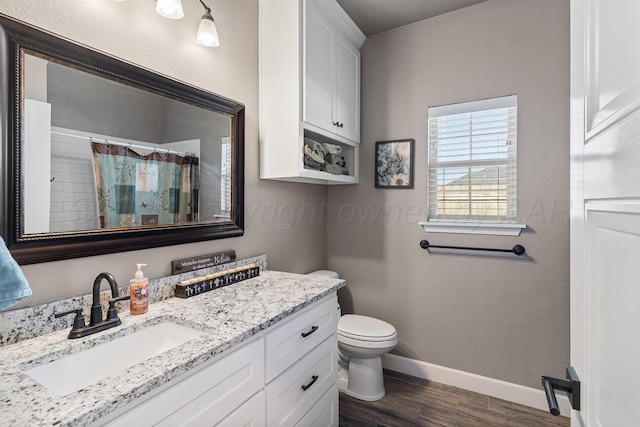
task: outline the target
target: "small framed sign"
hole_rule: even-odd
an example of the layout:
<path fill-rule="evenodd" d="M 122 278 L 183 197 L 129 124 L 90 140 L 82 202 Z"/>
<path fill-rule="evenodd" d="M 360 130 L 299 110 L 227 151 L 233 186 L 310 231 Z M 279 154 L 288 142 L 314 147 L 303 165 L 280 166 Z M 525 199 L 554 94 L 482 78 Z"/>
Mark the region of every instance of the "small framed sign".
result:
<path fill-rule="evenodd" d="M 412 189 L 414 185 L 414 139 L 402 139 L 404 140 L 381 141 L 376 142 L 375 161 L 375 188 L 400 189 Z"/>
<path fill-rule="evenodd" d="M 176 297 L 181 298 L 188 298 L 194 296 L 242 281 L 259 276 L 260 272 L 260 268 L 254 264 L 249 265 L 190 279 L 183 281 L 176 285 L 175 290 Z"/>
<path fill-rule="evenodd" d="M 172 270 L 172 274 L 184 273 L 214 266 L 230 262 L 235 261 L 236 257 L 235 250 L 228 250 L 228 251 L 200 256 L 192 258 L 183 259 L 172 261 L 171 266 Z"/>

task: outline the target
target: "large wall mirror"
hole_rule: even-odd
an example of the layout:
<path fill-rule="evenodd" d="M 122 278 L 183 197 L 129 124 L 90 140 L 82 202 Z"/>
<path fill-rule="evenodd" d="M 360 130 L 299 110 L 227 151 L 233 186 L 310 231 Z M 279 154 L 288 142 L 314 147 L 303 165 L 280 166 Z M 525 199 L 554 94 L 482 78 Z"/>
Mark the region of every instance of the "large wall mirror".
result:
<path fill-rule="evenodd" d="M 243 185 L 244 105 L 170 79 L 7 19 L 0 17 L 1 91 L 2 155 L 0 197 L 5 202 L 0 220 L 3 236 L 14 258 L 21 264 L 26 264 L 243 235 Z"/>

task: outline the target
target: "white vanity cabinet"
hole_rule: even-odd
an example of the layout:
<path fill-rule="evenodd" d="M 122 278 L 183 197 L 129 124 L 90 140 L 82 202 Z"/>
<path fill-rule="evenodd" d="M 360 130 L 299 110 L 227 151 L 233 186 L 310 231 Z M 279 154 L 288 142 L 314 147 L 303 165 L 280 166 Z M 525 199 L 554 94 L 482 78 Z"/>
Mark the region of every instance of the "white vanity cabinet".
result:
<path fill-rule="evenodd" d="M 177 380 L 169 383 L 155 391 L 146 399 L 133 402 L 115 413 L 98 421 L 95 425 L 119 426 L 126 427 L 134 425 L 181 426 L 295 426 L 338 426 L 337 353 L 337 326 L 339 315 L 336 292 L 334 292 L 258 335 L 252 341 L 224 354 L 218 359 Z"/>
<path fill-rule="evenodd" d="M 310 419 L 316 419 L 318 410 L 328 406 L 337 409 L 338 403 L 338 393 L 334 386 L 337 384 L 338 372 L 337 347 L 337 327 L 339 316 L 336 296 L 332 295 L 284 323 L 265 336 L 265 360 L 267 419 L 267 426 L 296 426 L 309 414 Z M 321 424 L 306 424 L 308 425 L 338 426 L 338 411 L 334 410 L 333 415 Z"/>
<path fill-rule="evenodd" d="M 176 384 L 169 383 L 167 388 L 158 391 L 150 398 L 140 403 L 135 402 L 124 408 L 125 412 L 111 421 L 100 421 L 97 425 L 118 426 L 122 427 L 152 425 L 172 427 L 179 426 L 194 426 L 233 425 L 225 420 L 229 417 L 247 415 L 260 421 L 264 422 L 264 393 L 256 395 L 264 386 L 264 339 L 259 338 L 235 351 L 187 376 Z M 259 409 L 249 414 L 242 414 L 242 405 L 246 402 L 251 402 L 249 407 Z M 256 423 L 248 425 L 265 425 Z"/>
<path fill-rule="evenodd" d="M 360 106 L 360 49 L 365 37 L 335 0 L 260 0 L 260 178 L 324 184 L 338 184 L 357 183 L 359 178 Z M 338 175 L 306 168 L 303 159 L 305 141 L 336 144 L 341 147 L 349 175 Z"/>

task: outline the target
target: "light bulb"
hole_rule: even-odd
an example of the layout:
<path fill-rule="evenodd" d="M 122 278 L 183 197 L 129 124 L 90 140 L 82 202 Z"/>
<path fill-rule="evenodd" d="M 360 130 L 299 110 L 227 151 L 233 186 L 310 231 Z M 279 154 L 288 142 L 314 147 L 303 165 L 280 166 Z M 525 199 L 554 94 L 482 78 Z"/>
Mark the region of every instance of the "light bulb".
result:
<path fill-rule="evenodd" d="M 184 14 L 182 5 L 181 0 L 157 0 L 156 12 L 160 15 L 167 18 L 174 19 L 179 19 L 183 18 Z"/>
<path fill-rule="evenodd" d="M 217 29 L 215 25 L 214 21 L 210 13 L 205 13 L 202 17 L 200 24 L 198 28 L 197 37 L 196 42 L 201 45 L 209 47 L 215 47 L 219 46 L 219 39 Z"/>

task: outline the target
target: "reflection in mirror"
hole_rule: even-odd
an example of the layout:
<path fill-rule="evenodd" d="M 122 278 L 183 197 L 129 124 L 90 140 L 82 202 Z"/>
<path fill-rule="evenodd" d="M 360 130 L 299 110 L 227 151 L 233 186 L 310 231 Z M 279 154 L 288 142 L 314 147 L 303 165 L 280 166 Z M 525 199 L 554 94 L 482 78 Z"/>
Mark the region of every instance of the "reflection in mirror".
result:
<path fill-rule="evenodd" d="M 23 67 L 24 179 L 23 234 L 79 231 L 106 228 L 146 226 L 229 220 L 231 203 L 231 117 L 102 77 L 26 51 L 23 56 Z"/>
<path fill-rule="evenodd" d="M 14 258 L 21 264 L 28 264 L 239 236 L 244 234 L 244 106 L 237 102 L 169 78 L 0 16 L 0 77 L 0 118 L 0 197 L 6 204 L 0 204 L 0 232 Z"/>

